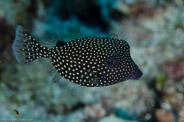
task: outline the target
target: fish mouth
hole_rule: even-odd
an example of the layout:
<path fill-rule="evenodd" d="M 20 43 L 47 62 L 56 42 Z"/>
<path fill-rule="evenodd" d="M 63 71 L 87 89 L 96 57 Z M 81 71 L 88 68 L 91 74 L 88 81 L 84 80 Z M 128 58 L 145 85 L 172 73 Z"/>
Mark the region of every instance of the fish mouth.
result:
<path fill-rule="evenodd" d="M 138 67 L 135 71 L 130 77 L 131 80 L 139 80 L 143 74 L 141 70 L 140 70 Z"/>

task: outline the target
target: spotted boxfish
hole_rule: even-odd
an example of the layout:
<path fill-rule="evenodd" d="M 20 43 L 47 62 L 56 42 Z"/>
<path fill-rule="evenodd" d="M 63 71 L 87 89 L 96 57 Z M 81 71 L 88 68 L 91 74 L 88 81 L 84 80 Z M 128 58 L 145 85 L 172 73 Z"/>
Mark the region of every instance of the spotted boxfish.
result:
<path fill-rule="evenodd" d="M 50 59 L 57 72 L 63 77 L 68 80 L 74 83 L 81 85 L 81 86 L 94 87 L 106 86 L 122 82 L 123 81 L 131 79 L 134 80 L 138 80 L 142 76 L 142 72 L 134 62 L 131 57 L 130 52 L 130 47 L 128 43 L 122 39 L 118 39 L 109 37 L 84 37 L 72 40 L 67 42 L 61 41 L 56 40 L 55 47 L 47 47 L 42 45 L 33 37 L 20 25 L 16 27 L 15 39 L 12 46 L 12 48 L 17 61 L 21 64 L 31 62 L 37 59 L 42 57 Z"/>

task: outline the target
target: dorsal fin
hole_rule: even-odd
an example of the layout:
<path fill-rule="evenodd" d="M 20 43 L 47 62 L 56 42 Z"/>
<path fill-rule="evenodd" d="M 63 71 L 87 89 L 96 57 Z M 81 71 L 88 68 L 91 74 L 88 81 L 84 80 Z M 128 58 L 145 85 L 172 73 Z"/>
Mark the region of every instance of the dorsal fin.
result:
<path fill-rule="evenodd" d="M 56 46 L 59 47 L 60 47 L 64 46 L 67 42 L 60 40 L 56 42 Z"/>
<path fill-rule="evenodd" d="M 56 46 L 60 46 L 61 45 L 62 47 L 62 44 L 59 43 L 63 42 L 63 44 L 63 46 L 65 42 L 58 36 L 55 34 L 51 32 L 46 32 L 44 36 L 42 38 L 40 42 L 41 44 L 49 48 L 52 48 Z"/>

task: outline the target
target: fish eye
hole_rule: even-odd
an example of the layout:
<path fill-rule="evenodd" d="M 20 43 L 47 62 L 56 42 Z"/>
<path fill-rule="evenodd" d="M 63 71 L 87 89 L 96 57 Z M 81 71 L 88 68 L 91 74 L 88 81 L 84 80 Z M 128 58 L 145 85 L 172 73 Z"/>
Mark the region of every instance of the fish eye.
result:
<path fill-rule="evenodd" d="M 108 65 L 112 65 L 116 62 L 114 60 L 110 59 L 108 60 L 107 61 L 107 62 Z"/>
<path fill-rule="evenodd" d="M 105 63 L 107 67 L 112 68 L 113 68 L 117 67 L 118 63 L 118 61 L 114 58 L 110 58 L 106 59 Z"/>

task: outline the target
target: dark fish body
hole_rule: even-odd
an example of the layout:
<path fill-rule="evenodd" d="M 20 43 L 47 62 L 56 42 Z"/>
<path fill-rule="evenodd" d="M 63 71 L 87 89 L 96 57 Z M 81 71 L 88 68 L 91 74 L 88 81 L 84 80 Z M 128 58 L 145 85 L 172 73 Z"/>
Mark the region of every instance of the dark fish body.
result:
<path fill-rule="evenodd" d="M 139 79 L 142 75 L 142 73 L 132 59 L 130 55 L 130 48 L 127 42 L 123 40 L 105 37 L 88 37 L 76 39 L 68 42 L 58 41 L 55 47 L 51 48 L 44 47 L 37 42 L 33 37 L 20 26 L 18 26 L 16 32 L 16 37 L 14 41 L 13 48 L 14 53 L 18 62 L 21 63 L 25 63 L 30 62 L 38 58 L 45 57 L 51 59 L 52 63 L 59 74 L 70 81 L 79 84 L 79 85 L 91 87 L 106 86 L 110 85 L 130 79 L 135 79 L 135 80 Z"/>
<path fill-rule="evenodd" d="M 19 115 L 19 112 L 17 110 L 13 110 L 16 112 L 16 115 Z"/>

